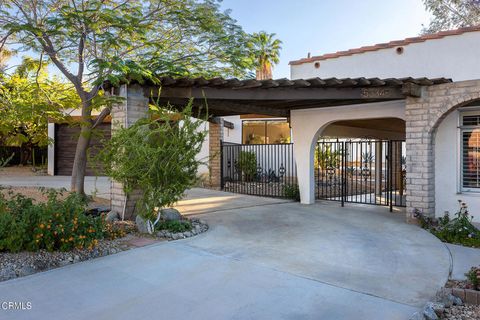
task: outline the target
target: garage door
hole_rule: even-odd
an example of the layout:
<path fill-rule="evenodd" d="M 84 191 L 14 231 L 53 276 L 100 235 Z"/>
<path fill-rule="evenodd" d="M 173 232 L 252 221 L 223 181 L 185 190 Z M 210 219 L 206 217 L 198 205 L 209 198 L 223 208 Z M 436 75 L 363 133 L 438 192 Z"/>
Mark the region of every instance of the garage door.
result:
<path fill-rule="evenodd" d="M 55 175 L 71 175 L 74 159 L 77 141 L 80 133 L 80 126 L 73 126 L 66 124 L 55 124 Z M 104 138 L 109 139 L 111 136 L 111 123 L 103 123 L 97 127 L 96 131 L 91 140 L 89 151 L 90 155 L 93 156 L 97 154 L 99 149 L 103 147 L 99 141 Z M 89 161 L 87 165 L 86 175 L 94 175 L 102 173 L 101 167 Z"/>

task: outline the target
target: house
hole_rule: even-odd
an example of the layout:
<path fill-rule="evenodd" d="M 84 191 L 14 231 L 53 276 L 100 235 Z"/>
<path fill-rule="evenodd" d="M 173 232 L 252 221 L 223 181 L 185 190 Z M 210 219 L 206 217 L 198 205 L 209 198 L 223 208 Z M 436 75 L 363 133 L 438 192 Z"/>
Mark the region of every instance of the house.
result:
<path fill-rule="evenodd" d="M 235 184 L 254 194 L 259 194 L 256 188 L 278 186 L 279 177 L 294 177 L 298 182 L 302 204 L 312 204 L 318 199 L 386 205 L 390 207 L 406 206 L 406 221 L 415 221 L 415 211 L 433 217 L 456 212 L 458 199 L 466 201 L 476 222 L 480 221 L 480 72 L 480 27 L 471 27 L 417 37 L 291 61 L 291 79 L 261 80 L 165 78 L 158 101 L 171 103 L 180 108 L 191 97 L 196 107 L 202 107 L 206 96 L 212 121 L 208 123 L 209 138 L 204 145 L 202 157 L 211 154 L 209 170 L 213 186 L 223 188 L 227 184 Z M 158 92 L 152 83 L 123 83 L 113 89 L 113 94 L 125 97 L 126 101 L 112 109 L 112 123 L 131 123 L 147 112 L 149 93 Z M 241 151 L 256 153 L 259 180 L 251 182 L 245 180 L 237 161 Z M 135 207 L 130 203 L 125 206 L 125 199 L 121 186 L 114 182 L 112 186 L 112 209 L 122 210 L 124 206 L 130 211 Z M 258 154 L 266 151 L 267 156 L 260 159 Z M 272 168 L 273 178 L 265 173 Z"/>

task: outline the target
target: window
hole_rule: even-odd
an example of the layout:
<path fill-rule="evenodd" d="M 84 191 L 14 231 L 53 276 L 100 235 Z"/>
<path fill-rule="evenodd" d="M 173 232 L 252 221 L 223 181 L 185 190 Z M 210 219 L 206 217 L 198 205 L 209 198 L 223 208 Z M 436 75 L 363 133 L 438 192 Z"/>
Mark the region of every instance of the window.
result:
<path fill-rule="evenodd" d="M 473 115 L 467 114 L 462 116 L 461 127 L 461 147 L 462 151 L 461 158 L 461 163 L 462 191 L 473 191 L 480 192 L 480 114 Z"/>
<path fill-rule="evenodd" d="M 291 139 L 290 128 L 288 122 L 285 120 L 245 120 L 242 124 L 242 144 L 271 144 L 290 143 Z"/>

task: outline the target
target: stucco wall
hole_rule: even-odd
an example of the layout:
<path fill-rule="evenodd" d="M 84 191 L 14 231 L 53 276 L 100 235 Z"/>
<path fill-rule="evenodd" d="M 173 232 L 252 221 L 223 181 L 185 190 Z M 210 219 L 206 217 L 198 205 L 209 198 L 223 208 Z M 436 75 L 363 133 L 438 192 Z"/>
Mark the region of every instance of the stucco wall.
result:
<path fill-rule="evenodd" d="M 477 67 L 480 62 L 480 31 L 466 33 L 459 35 L 430 40 L 420 43 L 415 43 L 404 46 L 403 54 L 396 54 L 396 48 L 390 48 L 331 59 L 321 60 L 319 69 L 315 68 L 314 62 L 291 66 L 291 79 L 318 77 L 322 78 L 335 77 L 378 77 L 382 78 L 397 77 L 447 77 L 457 81 L 475 79 L 480 78 L 480 73 Z"/>
<path fill-rule="evenodd" d="M 301 202 L 305 204 L 311 204 L 315 202 L 314 189 L 314 180 L 313 159 L 315 144 L 324 129 L 330 124 L 336 121 L 343 120 L 393 118 L 405 119 L 405 100 L 387 102 L 333 107 L 296 110 L 291 110 L 291 119 L 292 133 L 294 145 L 294 154 L 297 161 L 297 173 L 301 197 Z M 294 137 L 301 137 L 297 139 Z"/>
<path fill-rule="evenodd" d="M 460 176 L 461 172 L 460 168 L 461 158 L 459 128 L 458 130 L 459 122 L 460 112 L 455 110 L 442 120 L 437 129 L 435 137 L 435 147 L 434 151 L 435 157 L 435 197 L 436 201 L 435 212 L 435 217 L 443 216 L 446 210 L 452 215 L 458 210 L 458 200 L 465 201 L 469 207 L 470 214 L 474 216 L 474 222 L 480 222 L 480 193 L 461 192 L 461 181 Z"/>

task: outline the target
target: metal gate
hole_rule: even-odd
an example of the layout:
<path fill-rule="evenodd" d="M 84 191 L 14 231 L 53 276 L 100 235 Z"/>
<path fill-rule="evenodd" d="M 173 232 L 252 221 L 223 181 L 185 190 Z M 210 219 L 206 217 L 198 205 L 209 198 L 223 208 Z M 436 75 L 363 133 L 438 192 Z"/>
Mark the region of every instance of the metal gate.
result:
<path fill-rule="evenodd" d="M 315 155 L 315 171 L 316 193 L 317 199 L 340 201 L 342 205 L 346 202 L 389 206 L 391 211 L 394 206 L 406 206 L 405 193 L 405 160 L 404 156 L 405 142 L 397 140 L 325 140 L 317 143 Z"/>

